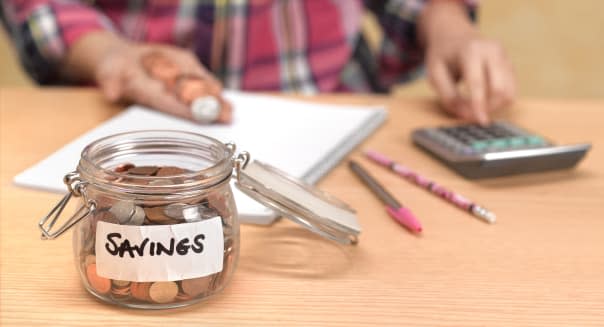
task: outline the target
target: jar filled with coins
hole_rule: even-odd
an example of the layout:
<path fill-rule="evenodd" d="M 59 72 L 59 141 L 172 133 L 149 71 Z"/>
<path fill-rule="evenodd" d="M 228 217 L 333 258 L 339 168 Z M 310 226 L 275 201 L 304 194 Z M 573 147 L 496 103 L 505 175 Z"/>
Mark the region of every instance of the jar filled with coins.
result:
<path fill-rule="evenodd" d="M 239 221 L 230 182 L 234 176 L 235 185 L 244 193 L 312 231 L 344 244 L 355 244 L 360 229 L 353 210 L 337 200 L 291 177 L 270 165 L 251 160 L 246 151 L 235 156 L 235 146 L 203 135 L 185 132 L 160 130 L 122 133 L 100 139 L 87 146 L 83 151 L 76 170 L 66 175 L 64 180 L 69 192 L 39 223 L 43 239 L 54 239 L 74 226 L 73 246 L 76 265 L 84 286 L 91 294 L 104 301 L 133 308 L 154 309 L 169 308 L 190 305 L 219 292 L 227 285 L 237 265 L 239 254 Z M 81 207 L 61 224 L 56 224 L 71 197 L 81 197 Z"/>
<path fill-rule="evenodd" d="M 239 253 L 239 226 L 236 207 L 229 182 L 237 158 L 233 158 L 234 146 L 224 144 L 214 139 L 196 134 L 172 131 L 146 131 L 120 134 L 98 140 L 84 149 L 76 171 L 64 177 L 73 194 L 84 200 L 81 212 L 71 219 L 83 218 L 74 226 L 73 245 L 76 264 L 85 287 L 89 292 L 102 300 L 130 307 L 147 308 L 163 308 L 187 305 L 208 297 L 224 288 L 235 269 Z"/>

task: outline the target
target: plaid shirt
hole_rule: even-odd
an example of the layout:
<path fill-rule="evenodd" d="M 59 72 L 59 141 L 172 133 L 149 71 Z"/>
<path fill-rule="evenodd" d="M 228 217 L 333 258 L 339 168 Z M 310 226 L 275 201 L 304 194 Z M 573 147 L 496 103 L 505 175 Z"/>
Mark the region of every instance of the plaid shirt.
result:
<path fill-rule="evenodd" d="M 134 41 L 172 44 L 194 51 L 202 63 L 221 79 L 227 88 L 250 90 L 271 90 L 312 92 L 354 91 L 384 91 L 397 82 L 404 82 L 418 75 L 421 70 L 423 54 L 416 38 L 415 21 L 426 0 L 225 0 L 99 0 L 93 1 L 57 0 L 3 0 L 2 13 L 3 21 L 13 40 L 23 65 L 31 76 L 41 84 L 61 83 L 58 69 L 68 50 L 79 38 L 93 31 L 110 30 Z M 361 32 L 361 21 L 363 10 L 370 10 L 375 14 L 385 33 L 379 53 L 370 52 Z M 473 1 L 466 1 L 473 16 Z"/>

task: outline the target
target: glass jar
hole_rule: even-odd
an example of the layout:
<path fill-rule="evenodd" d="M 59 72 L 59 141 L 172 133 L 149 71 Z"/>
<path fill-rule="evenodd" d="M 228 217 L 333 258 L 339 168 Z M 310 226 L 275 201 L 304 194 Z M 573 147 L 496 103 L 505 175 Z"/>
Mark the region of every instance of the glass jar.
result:
<path fill-rule="evenodd" d="M 342 202 L 308 185 L 265 163 L 250 160 L 246 151 L 235 156 L 235 146 L 198 134 L 176 131 L 140 131 L 118 134 L 100 139 L 87 146 L 83 151 L 76 171 L 67 174 L 64 179 L 69 192 L 38 224 L 44 239 L 54 239 L 75 225 L 73 243 L 76 266 L 85 287 L 91 294 L 104 301 L 128 307 L 148 309 L 172 308 L 192 304 L 219 292 L 227 285 L 236 267 L 239 255 L 239 224 L 236 206 L 230 183 L 232 176 L 236 176 L 234 184 L 245 194 L 315 233 L 344 244 L 356 244 L 360 228 L 354 211 Z M 72 196 L 82 198 L 81 207 L 59 227 L 54 227 Z"/>
<path fill-rule="evenodd" d="M 202 135 L 173 131 L 145 131 L 124 133 L 104 138 L 92 143 L 84 149 L 76 171 L 65 177 L 73 191 L 82 195 L 84 209 L 88 207 L 88 215 L 74 227 L 73 246 L 76 265 L 86 289 L 101 300 L 129 307 L 146 308 L 165 308 L 183 306 L 199 301 L 222 290 L 228 282 L 237 263 L 239 254 L 239 225 L 236 207 L 229 182 L 232 174 L 234 147 Z"/>

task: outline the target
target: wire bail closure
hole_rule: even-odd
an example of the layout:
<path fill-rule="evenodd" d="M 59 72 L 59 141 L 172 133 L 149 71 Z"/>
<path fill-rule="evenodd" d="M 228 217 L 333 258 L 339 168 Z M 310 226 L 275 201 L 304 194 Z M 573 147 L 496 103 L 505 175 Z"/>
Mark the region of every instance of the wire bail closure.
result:
<path fill-rule="evenodd" d="M 236 148 L 236 144 L 231 142 L 228 143 L 226 143 L 226 146 L 230 151 L 233 156 L 232 158 L 233 164 L 236 174 L 236 178 L 239 183 L 240 181 L 240 174 L 241 170 L 245 168 L 250 160 L 251 157 L 248 151 L 243 151 L 236 156 L 235 155 Z"/>
<path fill-rule="evenodd" d="M 89 215 L 93 211 L 96 209 L 96 202 L 88 198 L 85 192 L 85 188 L 88 183 L 81 180 L 79 173 L 74 171 L 69 173 L 64 176 L 63 181 L 66 185 L 69 191 L 46 216 L 39 221 L 38 226 L 42 232 L 41 239 L 44 240 L 55 239 L 61 235 L 82 219 Z M 64 209 L 70 200 L 72 196 L 78 197 L 82 196 L 85 202 L 67 221 L 56 230 L 52 231 L 53 226 L 55 225 Z M 49 220 L 51 221 L 45 226 Z"/>

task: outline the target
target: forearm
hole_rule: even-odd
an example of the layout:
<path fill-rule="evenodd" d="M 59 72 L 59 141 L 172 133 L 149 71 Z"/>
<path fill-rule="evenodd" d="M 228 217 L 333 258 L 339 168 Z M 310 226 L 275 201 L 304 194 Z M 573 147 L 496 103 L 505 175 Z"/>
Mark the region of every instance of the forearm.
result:
<path fill-rule="evenodd" d="M 477 34 L 473 26 L 471 21 L 468 16 L 467 7 L 463 1 L 455 0 L 433 0 L 428 2 L 418 17 L 417 27 L 417 36 L 420 43 L 424 48 L 428 48 L 432 44 L 440 39 L 444 33 L 450 38 L 454 38 L 467 37 L 468 33 L 473 34 Z"/>
<path fill-rule="evenodd" d="M 79 38 L 69 49 L 61 66 L 61 73 L 68 80 L 76 82 L 94 82 L 97 68 L 102 59 L 106 57 L 112 52 L 121 50 L 129 46 L 129 42 L 118 35 L 109 31 L 99 30 L 87 34 Z"/>
<path fill-rule="evenodd" d="M 75 1 L 51 0 L 2 0 L 3 18 L 22 63 L 30 75 L 41 84 L 65 83 L 65 75 L 62 71 L 72 46 L 92 33 L 98 33 L 115 30 L 109 18 L 92 6 L 83 2 Z M 92 56 L 96 54 L 88 53 Z M 68 73 L 72 73 L 71 68 Z"/>

